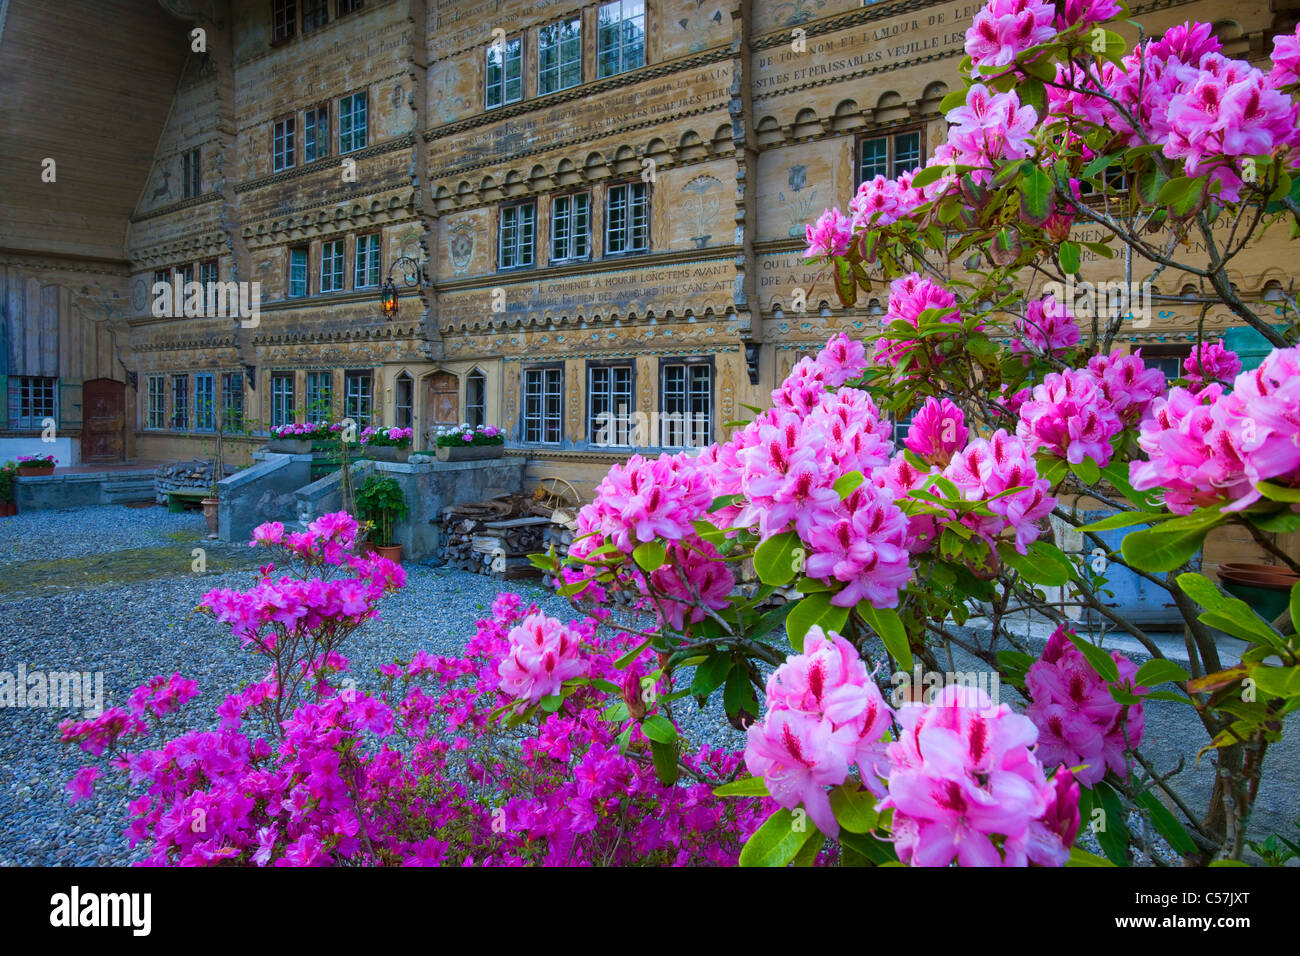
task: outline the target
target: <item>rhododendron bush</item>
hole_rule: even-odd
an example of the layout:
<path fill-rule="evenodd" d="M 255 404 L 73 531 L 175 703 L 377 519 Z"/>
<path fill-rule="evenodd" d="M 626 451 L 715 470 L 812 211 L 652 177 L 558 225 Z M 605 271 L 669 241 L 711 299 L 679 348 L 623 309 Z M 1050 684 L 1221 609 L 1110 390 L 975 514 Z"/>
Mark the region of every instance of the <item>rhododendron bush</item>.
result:
<path fill-rule="evenodd" d="M 330 515 L 300 534 L 265 525 L 254 536 L 295 562 L 295 576 L 266 568 L 252 591 L 211 593 L 203 604 L 271 669 L 218 707 L 219 726 L 141 745 L 195 692 L 181 677 L 160 678 L 96 720 L 64 726 L 64 737 L 117 766 L 142 793 L 132 805 L 131 839 L 147 841 L 153 863 L 713 863 L 959 866 L 1203 862 L 1242 858 L 1266 759 L 1300 697 L 1300 587 L 1283 617 L 1267 622 L 1197 571 L 1206 534 L 1225 525 L 1244 530 L 1281 563 L 1300 571 L 1270 535 L 1300 529 L 1300 354 L 1295 300 L 1282 293 L 1282 329 L 1260 316 L 1229 278 L 1240 255 L 1270 227 L 1300 234 L 1297 133 L 1300 35 L 1277 39 L 1271 69 L 1226 57 L 1207 24 L 1185 24 L 1151 39 L 1109 0 L 993 0 L 968 31 L 962 85 L 943 101 L 950 134 L 922 168 L 870 182 L 807 228 L 807 258 L 819 260 L 844 307 L 875 296 L 881 324 L 859 340 L 841 333 L 794 366 L 764 409 L 699 454 L 635 455 L 610 469 L 581 513 L 569 555 L 535 555 L 579 613 L 566 623 L 503 595 L 459 658 L 418 656 L 383 668 L 385 687 L 363 694 L 347 676 L 346 639 L 402 581 L 400 567 L 353 553 L 355 523 Z M 1118 344 L 1139 320 L 1128 279 L 1193 286 L 1275 347 L 1251 370 L 1220 341 L 1201 334 L 1176 381 Z M 1216 771 L 1213 792 L 1191 794 L 1142 750 L 1150 702 L 1183 709 Z M 1123 568 L 1165 593 L 1186 622 L 1188 665 L 1178 664 L 1107 598 L 1107 566 Z M 984 663 L 1013 701 L 974 687 L 948 686 L 934 694 L 888 693 L 896 673 L 939 672 L 955 648 Z M 734 753 L 691 744 L 681 716 L 715 699 L 738 734 Z M 1030 614 L 1056 627 L 1038 654 L 1011 627 Z M 1116 632 L 1134 638 L 1152 658 L 1141 666 L 1105 645 Z M 1248 641 L 1239 664 L 1221 662 L 1214 630 Z M 75 800 L 97 785 L 92 765 L 69 783 Z M 1121 300 L 1094 291 L 1123 267 Z M 1103 623 L 1100 634 L 1075 629 L 1082 612 Z M 1124 530 L 1118 550 L 1100 535 Z"/>

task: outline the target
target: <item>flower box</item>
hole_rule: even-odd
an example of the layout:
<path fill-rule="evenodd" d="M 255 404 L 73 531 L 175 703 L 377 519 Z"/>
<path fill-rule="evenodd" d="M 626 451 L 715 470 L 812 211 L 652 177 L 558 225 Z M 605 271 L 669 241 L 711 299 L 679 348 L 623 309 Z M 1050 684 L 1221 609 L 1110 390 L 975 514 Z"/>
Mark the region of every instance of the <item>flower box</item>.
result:
<path fill-rule="evenodd" d="M 307 455 L 312 453 L 313 447 L 313 441 L 309 439 L 272 438 L 268 444 L 268 450 L 273 453 L 297 455 Z"/>
<path fill-rule="evenodd" d="M 44 465 L 25 465 L 19 465 L 18 472 L 19 477 L 40 477 L 52 475 L 55 469 L 54 464 Z"/>
<path fill-rule="evenodd" d="M 495 459 L 503 457 L 505 449 L 504 444 L 484 445 L 468 445 L 462 446 L 438 446 L 436 452 L 438 461 L 459 461 L 489 459 Z"/>
<path fill-rule="evenodd" d="M 401 447 L 386 445 L 364 445 L 360 450 L 359 457 L 363 459 L 392 462 L 406 462 L 411 454 L 411 446 Z"/>

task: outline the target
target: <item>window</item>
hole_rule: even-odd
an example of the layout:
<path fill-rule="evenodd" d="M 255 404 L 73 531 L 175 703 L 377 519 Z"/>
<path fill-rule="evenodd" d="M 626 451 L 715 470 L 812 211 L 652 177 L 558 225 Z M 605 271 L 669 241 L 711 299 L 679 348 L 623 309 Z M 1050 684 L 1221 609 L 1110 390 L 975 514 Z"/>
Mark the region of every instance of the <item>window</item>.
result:
<path fill-rule="evenodd" d="M 179 430 L 187 428 L 189 415 L 188 388 L 189 380 L 187 375 L 181 374 L 172 376 L 172 388 L 173 404 L 172 427 Z"/>
<path fill-rule="evenodd" d="M 296 154 L 295 149 L 295 117 L 289 117 L 275 122 L 273 126 L 273 172 L 277 172 L 291 168 L 295 165 Z"/>
<path fill-rule="evenodd" d="M 359 150 L 367 146 L 367 94 L 363 91 L 339 99 L 339 153 L 345 153 Z"/>
<path fill-rule="evenodd" d="M 185 290 L 185 286 L 194 281 L 195 277 L 195 265 L 191 263 L 180 266 L 179 273 L 181 278 L 183 294 Z"/>
<path fill-rule="evenodd" d="M 363 0 L 337 0 L 336 7 L 336 16 L 341 16 L 361 9 L 363 5 Z"/>
<path fill-rule="evenodd" d="M 562 440 L 563 407 L 563 369 L 554 367 L 524 369 L 522 438 L 526 442 L 557 444 Z"/>
<path fill-rule="evenodd" d="M 306 381 L 306 400 L 307 418 L 315 420 L 332 418 L 333 413 L 333 376 L 331 372 L 325 371 L 307 372 Z"/>
<path fill-rule="evenodd" d="M 610 187 L 608 197 L 605 251 L 607 255 L 641 252 L 648 251 L 648 192 L 645 182 L 636 182 Z"/>
<path fill-rule="evenodd" d="M 305 111 L 303 129 L 303 162 L 309 163 L 328 155 L 329 106 L 325 105 Z"/>
<path fill-rule="evenodd" d="M 580 85 L 582 69 L 581 20 L 576 17 L 570 20 L 551 24 L 541 27 L 538 34 L 538 95 L 544 95 Z"/>
<path fill-rule="evenodd" d="M 243 372 L 223 373 L 222 382 L 222 421 L 224 431 L 241 430 L 243 426 L 244 379 Z"/>
<path fill-rule="evenodd" d="M 154 285 L 161 283 L 167 284 L 169 287 L 171 284 L 170 272 L 166 269 L 160 269 L 153 272 L 153 281 Z"/>
<path fill-rule="evenodd" d="M 273 427 L 292 423 L 295 418 L 295 403 L 294 374 L 290 373 L 274 373 L 271 377 L 271 397 L 272 401 L 271 416 L 271 423 Z"/>
<path fill-rule="evenodd" d="M 642 0 L 616 0 L 602 6 L 599 11 L 598 24 L 598 79 L 611 76 L 641 67 L 645 61 L 645 8 Z"/>
<path fill-rule="evenodd" d="M 588 441 L 599 446 L 626 446 L 639 443 L 632 435 L 635 417 L 633 403 L 633 367 L 629 365 L 588 365 Z"/>
<path fill-rule="evenodd" d="M 396 387 L 395 402 L 396 414 L 395 419 L 397 427 L 406 428 L 412 427 L 413 421 L 413 381 L 410 375 L 404 372 L 396 378 Z"/>
<path fill-rule="evenodd" d="M 182 153 L 182 169 L 183 195 L 185 199 L 193 198 L 201 195 L 201 156 L 199 148 Z"/>
<path fill-rule="evenodd" d="M 860 145 L 860 171 L 859 182 L 867 182 L 879 175 L 892 179 L 921 165 L 923 160 L 920 130 L 911 130 L 892 134 L 861 139 Z"/>
<path fill-rule="evenodd" d="M 589 254 L 590 217 L 589 212 L 590 196 L 586 193 L 556 197 L 553 201 L 551 224 L 551 258 L 552 262 L 586 259 Z"/>
<path fill-rule="evenodd" d="M 272 8 L 273 14 L 273 43 L 281 43 L 295 36 L 296 14 L 296 5 L 295 0 L 273 0 Z"/>
<path fill-rule="evenodd" d="M 508 39 L 502 44 L 490 42 L 486 54 L 486 109 L 492 109 L 510 103 L 519 101 L 522 97 L 522 37 Z"/>
<path fill-rule="evenodd" d="M 9 428 L 38 431 L 44 428 L 44 418 L 56 418 L 56 400 L 57 378 L 18 376 L 9 378 L 8 396 L 9 400 Z"/>
<path fill-rule="evenodd" d="M 147 377 L 146 419 L 145 427 L 149 429 L 163 429 L 166 425 L 166 385 L 164 375 L 152 375 Z"/>
<path fill-rule="evenodd" d="M 289 249 L 288 296 L 293 297 L 307 296 L 309 279 L 308 270 L 308 247 L 300 246 Z"/>
<path fill-rule="evenodd" d="M 350 371 L 345 374 L 345 396 L 344 415 L 354 421 L 360 428 L 371 424 L 372 406 L 372 377 L 370 371 Z"/>
<path fill-rule="evenodd" d="M 1148 368 L 1159 368 L 1164 374 L 1167 381 L 1183 377 L 1185 372 L 1183 361 L 1191 354 L 1192 345 L 1140 345 L 1142 353 L 1141 357 Z"/>
<path fill-rule="evenodd" d="M 505 207 L 501 209 L 499 243 L 499 269 L 505 269 L 529 267 L 534 265 L 536 215 L 536 202 L 523 204 Z"/>
<path fill-rule="evenodd" d="M 465 403 L 466 413 L 465 421 L 474 428 L 486 424 L 485 408 L 486 404 L 486 377 L 480 371 L 474 371 L 466 377 L 466 399 Z"/>
<path fill-rule="evenodd" d="M 215 383 L 214 376 L 210 373 L 204 373 L 195 375 L 195 430 L 211 431 L 215 429 Z"/>
<path fill-rule="evenodd" d="M 713 427 L 712 392 L 712 368 L 709 363 L 698 362 L 664 363 L 661 368 L 660 413 L 660 444 L 664 447 L 704 447 L 711 443 Z"/>
<path fill-rule="evenodd" d="M 1121 164 L 1114 164 L 1106 168 L 1104 176 L 1105 189 L 1106 193 L 1121 193 L 1126 191 L 1128 187 L 1127 174 Z M 1084 197 L 1092 195 L 1101 195 L 1101 191 L 1095 188 L 1091 182 L 1083 181 L 1079 183 L 1079 196 Z"/>
<path fill-rule="evenodd" d="M 344 287 L 344 239 L 322 242 L 321 261 L 320 288 L 321 293 L 327 292 L 342 291 Z"/>
<path fill-rule="evenodd" d="M 380 235 L 376 233 L 358 236 L 356 242 L 354 277 L 354 288 L 378 287 L 380 280 Z"/>
<path fill-rule="evenodd" d="M 326 25 L 328 21 L 328 0 L 303 0 L 302 23 L 302 31 L 304 35 Z"/>
<path fill-rule="evenodd" d="M 209 259 L 200 263 L 199 268 L 199 281 L 203 286 L 206 297 L 209 287 L 219 281 L 219 263 L 217 259 Z"/>

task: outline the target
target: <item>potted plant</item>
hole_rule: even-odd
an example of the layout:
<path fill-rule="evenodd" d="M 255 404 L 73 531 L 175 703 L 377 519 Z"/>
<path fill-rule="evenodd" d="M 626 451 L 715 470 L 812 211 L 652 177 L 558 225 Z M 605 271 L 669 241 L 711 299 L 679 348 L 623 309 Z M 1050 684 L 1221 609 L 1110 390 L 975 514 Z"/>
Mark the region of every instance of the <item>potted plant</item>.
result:
<path fill-rule="evenodd" d="M 394 522 L 406 514 L 408 509 L 400 484 L 391 477 L 371 475 L 362 484 L 356 495 L 356 505 L 359 515 L 373 530 L 372 542 L 376 551 L 382 556 L 398 563 L 401 559 L 401 545 L 394 542 Z"/>
<path fill-rule="evenodd" d="M 303 455 L 312 453 L 314 441 L 332 438 L 329 424 L 325 421 L 309 422 L 284 424 L 271 429 L 268 450 L 275 453 Z"/>
<path fill-rule="evenodd" d="M 47 476 L 52 475 L 58 460 L 53 456 L 29 456 L 19 455 L 18 460 L 18 474 L 24 477 Z"/>
<path fill-rule="evenodd" d="M 499 458 L 503 456 L 505 440 L 503 432 L 495 426 L 481 425 L 474 427 L 466 423 L 459 426 L 446 426 L 438 429 L 436 434 L 437 458 L 441 461 L 450 461 Z"/>
<path fill-rule="evenodd" d="M 0 468 L 0 516 L 11 516 L 17 513 L 15 498 L 15 481 L 18 471 L 18 466 L 11 460 Z"/>
<path fill-rule="evenodd" d="M 368 426 L 360 433 L 361 457 L 373 460 L 404 462 L 408 460 L 414 432 L 412 428 L 406 427 L 377 428 Z"/>

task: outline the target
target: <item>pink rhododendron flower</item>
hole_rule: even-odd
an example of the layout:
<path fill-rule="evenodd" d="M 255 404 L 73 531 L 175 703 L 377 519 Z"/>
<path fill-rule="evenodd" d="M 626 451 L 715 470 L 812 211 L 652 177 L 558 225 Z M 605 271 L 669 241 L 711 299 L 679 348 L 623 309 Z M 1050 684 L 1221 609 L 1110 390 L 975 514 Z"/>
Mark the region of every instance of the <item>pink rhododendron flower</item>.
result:
<path fill-rule="evenodd" d="M 509 632 L 510 651 L 498 668 L 502 689 L 516 698 L 535 704 L 543 698 L 559 693 L 563 681 L 586 673 L 589 665 L 582 659 L 578 641 L 560 621 L 541 614 L 532 614 Z"/>
<path fill-rule="evenodd" d="M 988 68 L 1004 67 L 1013 62 L 1019 53 L 1033 46 L 1051 41 L 1057 33 L 1052 24 L 1056 14 L 1051 4 L 1038 0 L 991 0 L 975 16 L 966 34 L 965 52 L 971 56 L 973 64 L 972 73 L 977 76 L 995 71 Z"/>
<path fill-rule="evenodd" d="M 627 555 L 638 545 L 661 537 L 670 540 L 679 540 L 694 533 L 693 521 L 704 515 L 714 496 L 709 479 L 695 458 L 683 453 L 676 455 L 661 455 L 656 460 L 634 455 L 621 465 L 615 465 L 597 487 L 593 502 L 583 507 L 578 518 L 581 532 L 597 531 Z"/>
<path fill-rule="evenodd" d="M 840 256 L 846 255 L 853 240 L 853 220 L 842 213 L 837 208 L 825 211 L 815 225 L 810 224 L 806 228 L 807 247 L 804 254 L 805 258 Z"/>
<path fill-rule="evenodd" d="M 812 524 L 803 538 L 811 550 L 804 566 L 807 576 L 829 582 L 838 581 L 846 586 L 831 597 L 831 604 L 851 608 L 864 599 L 877 608 L 892 608 L 898 606 L 899 590 L 905 587 L 912 576 L 908 547 L 908 521 L 891 496 L 875 485 L 863 483 L 833 509 L 832 520 Z"/>
<path fill-rule="evenodd" d="M 1042 837 L 1032 826 L 1041 821 L 1044 827 L 1059 827 L 1069 810 L 1059 802 L 1070 797 L 1068 787 L 1062 794 L 1046 777 L 1031 748 L 1038 734 L 1031 720 L 1013 713 L 1006 704 L 995 706 L 982 690 L 950 684 L 929 704 L 908 704 L 899 709 L 897 718 L 902 727 L 899 738 L 886 748 L 891 764 L 887 797 L 878 806 L 893 809 L 894 846 L 903 862 L 918 866 L 949 866 L 954 860 L 964 866 L 1024 866 L 1030 861 L 1029 845 Z M 1036 863 L 1053 859 L 1035 848 Z"/>
<path fill-rule="evenodd" d="M 984 501 L 993 514 L 989 516 L 965 515 L 962 522 L 990 541 L 1007 529 L 1014 531 L 1016 550 L 1026 555 L 1027 548 L 1042 532 L 1041 526 L 1056 505 L 1056 499 L 1050 496 L 1050 482 L 1038 476 L 1035 463 L 1029 449 L 1024 442 L 1000 429 L 988 440 L 976 439 L 952 458 L 942 475 L 957 486 L 964 501 Z M 1024 490 L 996 497 L 1017 487 Z"/>
<path fill-rule="evenodd" d="M 956 305 L 956 298 L 950 291 L 915 273 L 892 282 L 886 313 L 879 319 L 883 331 L 896 321 L 901 321 L 919 329 L 921 315 L 931 310 L 939 310 L 938 321 L 944 324 L 960 325 L 961 317 Z M 916 360 L 907 354 L 919 345 L 915 339 L 894 340 L 882 334 L 876 345 L 875 357 L 877 361 L 896 366 L 904 362 L 910 363 Z M 931 361 L 936 364 L 941 358 L 933 354 Z"/>
<path fill-rule="evenodd" d="M 666 596 L 655 604 L 657 610 L 661 609 L 666 623 L 681 631 L 687 623 L 697 623 L 707 618 L 705 607 L 717 610 L 727 607 L 735 584 L 734 574 L 713 544 L 696 538 L 692 541 L 675 542 L 667 549 L 668 561 L 649 576 L 654 588 Z M 698 606 L 697 600 L 706 607 Z"/>
<path fill-rule="evenodd" d="M 1049 373 L 1032 391 L 1032 398 L 1021 406 L 1017 434 L 1035 450 L 1040 447 L 1073 464 L 1079 464 L 1085 458 L 1092 458 L 1099 467 L 1106 467 L 1114 451 L 1108 442 L 1123 429 L 1122 422 L 1101 391 L 1096 378 L 1087 372 L 1067 369 L 1062 372 Z"/>
<path fill-rule="evenodd" d="M 930 397 L 914 415 L 904 444 L 912 452 L 929 464 L 945 467 L 955 452 L 966 445 L 969 432 L 964 423 L 965 417 L 963 411 L 946 398 L 940 400 Z"/>
<path fill-rule="evenodd" d="M 1109 21 L 1120 13 L 1123 7 L 1115 0 L 1060 0 L 1057 4 L 1055 24 L 1057 28 L 1062 30 L 1081 25 L 1086 26 Z"/>
<path fill-rule="evenodd" d="M 1192 352 L 1183 362 L 1184 378 L 1190 383 L 1217 381 L 1225 383 L 1232 381 L 1242 370 L 1241 361 L 1235 353 L 1227 349 L 1222 340 L 1210 342 L 1201 342 L 1194 346 Z"/>
<path fill-rule="evenodd" d="M 95 781 L 101 774 L 100 768 L 93 766 L 84 766 L 79 769 L 74 776 L 65 786 L 70 794 L 70 804 L 74 804 L 82 800 L 93 796 Z"/>
<path fill-rule="evenodd" d="M 968 90 L 966 104 L 949 111 L 948 119 L 950 126 L 948 141 L 953 151 L 952 158 L 956 164 L 977 167 L 969 174 L 975 183 L 986 183 L 993 177 L 992 168 L 1002 160 L 1026 158 L 1034 151 L 1031 139 L 1038 117 L 1034 107 L 1022 104 L 1014 90 L 1003 93 L 994 93 L 981 83 L 976 83 Z"/>
<path fill-rule="evenodd" d="M 1057 301 L 1053 295 L 1034 300 L 1027 306 L 1025 318 L 1014 320 L 1013 327 L 1019 338 L 1013 338 L 1008 345 L 1012 353 L 1024 355 L 1024 362 L 1028 365 L 1027 345 L 1042 354 L 1055 355 L 1080 343 L 1080 333 L 1070 309 Z"/>
<path fill-rule="evenodd" d="M 1273 48 L 1270 56 L 1273 66 L 1268 78 L 1269 84 L 1276 89 L 1300 84 L 1300 25 L 1292 34 L 1281 34 L 1273 38 Z"/>
<path fill-rule="evenodd" d="M 1026 676 L 1026 686 L 1033 698 L 1025 714 L 1037 725 L 1039 732 L 1037 755 L 1045 765 L 1085 766 L 1076 775 L 1083 785 L 1092 787 L 1103 778 L 1108 769 L 1123 778 L 1128 774 L 1124 752 L 1141 744 L 1144 727 L 1144 712 L 1141 703 L 1127 707 L 1114 700 L 1105 681 L 1067 637 L 1065 626 L 1060 626 L 1050 638 L 1039 660 L 1031 666 Z M 1118 666 L 1120 683 L 1133 682 L 1138 667 L 1116 651 L 1110 654 Z M 1147 688 L 1137 687 L 1135 693 L 1143 693 Z"/>
<path fill-rule="evenodd" d="M 1127 356 L 1117 349 L 1108 354 L 1091 357 L 1088 366 L 1103 398 L 1125 426 L 1132 426 L 1145 416 L 1153 401 L 1165 392 L 1166 382 L 1163 372 L 1158 369 L 1146 367 L 1139 349 Z"/>

